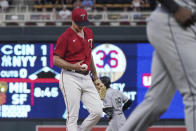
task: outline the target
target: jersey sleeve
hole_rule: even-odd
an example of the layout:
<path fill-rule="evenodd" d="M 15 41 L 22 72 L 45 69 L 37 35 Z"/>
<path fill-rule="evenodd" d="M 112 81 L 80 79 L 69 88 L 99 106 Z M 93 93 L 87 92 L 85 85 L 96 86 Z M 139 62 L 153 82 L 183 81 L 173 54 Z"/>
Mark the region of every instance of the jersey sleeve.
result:
<path fill-rule="evenodd" d="M 93 31 L 91 29 L 92 39 L 92 50 L 94 47 L 94 38 Z"/>
<path fill-rule="evenodd" d="M 90 45 L 89 45 L 93 50 L 94 46 L 94 37 L 92 29 L 88 28 L 86 28 L 89 36 L 87 37 L 91 38 L 89 40 L 91 41 L 88 41 Z"/>
<path fill-rule="evenodd" d="M 54 51 L 54 55 L 55 54 L 61 57 L 64 57 L 65 55 L 66 50 L 67 46 L 66 47 L 67 43 L 68 42 L 64 39 L 66 38 L 63 38 L 62 34 L 57 40 L 56 47 Z"/>

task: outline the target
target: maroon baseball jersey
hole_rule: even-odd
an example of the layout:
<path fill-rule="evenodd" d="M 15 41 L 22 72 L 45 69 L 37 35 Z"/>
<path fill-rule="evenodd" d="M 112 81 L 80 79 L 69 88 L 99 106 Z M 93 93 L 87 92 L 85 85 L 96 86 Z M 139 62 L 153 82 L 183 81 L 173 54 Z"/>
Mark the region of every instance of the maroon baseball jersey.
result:
<path fill-rule="evenodd" d="M 58 39 L 56 45 L 56 49 L 55 47 L 54 53 L 56 54 L 68 62 L 73 63 L 75 63 L 83 60 L 83 63 L 80 64 L 82 64 L 84 63 L 88 65 L 88 70 L 92 70 L 90 69 L 91 57 L 91 50 L 94 46 L 93 38 L 93 34 L 91 29 L 86 27 L 83 28 L 84 34 L 84 39 L 77 35 L 77 34 L 73 29 L 69 27 Z"/>

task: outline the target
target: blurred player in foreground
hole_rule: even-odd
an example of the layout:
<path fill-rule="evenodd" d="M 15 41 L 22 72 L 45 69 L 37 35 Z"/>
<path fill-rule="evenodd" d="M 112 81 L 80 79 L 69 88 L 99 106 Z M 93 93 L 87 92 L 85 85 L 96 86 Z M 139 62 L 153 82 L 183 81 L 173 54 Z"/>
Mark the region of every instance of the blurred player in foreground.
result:
<path fill-rule="evenodd" d="M 196 60 L 195 62 L 196 54 L 196 13 L 194 13 L 196 10 L 196 0 L 157 0 L 161 4 L 152 14 L 149 19 L 147 26 L 147 31 L 148 39 L 155 49 L 153 59 L 151 73 L 152 71 L 152 84 L 147 93 L 143 102 L 135 109 L 126 122 L 120 130 L 121 131 L 144 131 L 156 121 L 158 120 L 163 113 L 167 110 L 172 99 L 177 89 L 180 92 L 183 98 L 183 102 L 185 105 L 185 120 L 187 131 L 196 131 Z"/>
<path fill-rule="evenodd" d="M 106 86 L 107 92 L 106 90 L 106 95 L 103 101 L 104 108 L 103 109 L 103 110 L 106 114 L 109 121 L 109 125 L 106 130 L 107 131 L 118 131 L 123 124 L 125 123 L 126 119 L 123 112 L 124 111 L 131 105 L 131 100 L 122 93 L 121 91 L 111 88 L 110 87 L 111 82 L 109 77 L 103 76 L 104 77 L 100 77 L 100 79 L 104 84 Z"/>

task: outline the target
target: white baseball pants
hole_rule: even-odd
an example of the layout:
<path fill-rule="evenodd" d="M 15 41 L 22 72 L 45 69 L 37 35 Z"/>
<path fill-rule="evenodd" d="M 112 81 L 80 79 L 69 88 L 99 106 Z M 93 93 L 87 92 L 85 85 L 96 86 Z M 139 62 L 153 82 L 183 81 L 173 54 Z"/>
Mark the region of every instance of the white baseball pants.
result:
<path fill-rule="evenodd" d="M 64 70 L 63 69 L 61 73 L 60 84 L 60 88 L 64 97 L 65 105 L 66 103 L 67 117 L 66 125 L 68 131 L 78 131 L 77 122 L 79 113 L 80 105 L 80 101 L 82 101 L 82 102 L 90 114 L 88 116 L 83 122 L 80 127 L 80 131 L 90 131 L 90 130 L 94 124 L 95 125 L 100 119 L 102 115 L 102 102 L 90 76 L 91 75 L 85 75 L 77 73 Z"/>

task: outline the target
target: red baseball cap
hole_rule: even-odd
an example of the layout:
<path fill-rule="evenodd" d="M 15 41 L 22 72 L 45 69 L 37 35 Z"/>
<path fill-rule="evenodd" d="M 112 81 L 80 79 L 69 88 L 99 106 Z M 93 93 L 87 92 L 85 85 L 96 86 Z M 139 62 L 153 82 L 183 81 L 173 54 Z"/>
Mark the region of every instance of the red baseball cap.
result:
<path fill-rule="evenodd" d="M 81 8 L 75 8 L 72 12 L 72 20 L 79 26 L 84 26 L 89 25 L 90 22 L 88 20 L 88 16 L 86 10 Z"/>

